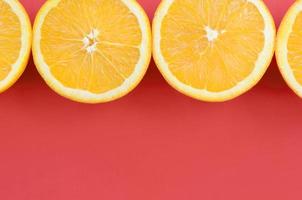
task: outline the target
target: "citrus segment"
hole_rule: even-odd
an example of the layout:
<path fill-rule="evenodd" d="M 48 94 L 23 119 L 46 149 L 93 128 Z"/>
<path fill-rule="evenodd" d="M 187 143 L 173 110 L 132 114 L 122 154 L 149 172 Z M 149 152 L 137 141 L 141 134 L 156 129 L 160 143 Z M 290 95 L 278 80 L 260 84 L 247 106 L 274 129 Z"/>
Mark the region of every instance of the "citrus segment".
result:
<path fill-rule="evenodd" d="M 301 38 L 302 34 L 301 32 L 302 22 L 302 13 L 299 13 L 297 17 L 293 26 L 291 34 L 289 36 L 287 48 L 288 48 L 288 54 L 287 52 L 288 57 L 288 61 L 290 66 L 293 71 L 295 77 L 299 84 L 302 84 L 302 70 L 301 66 L 302 62 L 302 51 L 301 46 L 302 48 L 302 42 Z"/>
<path fill-rule="evenodd" d="M 34 57 L 38 69 L 46 81 L 55 91 L 64 96 L 71 99 L 82 102 L 93 103 L 109 101 L 120 97 L 131 91 L 138 83 L 142 78 L 145 73 L 149 63 L 151 54 L 150 33 L 150 26 L 146 15 L 136 1 L 132 0 L 81 0 L 77 1 L 69 0 L 50 0 L 43 7 L 39 13 L 35 23 L 34 48 Z"/>
<path fill-rule="evenodd" d="M 168 0 L 164 0 L 161 4 L 156 13 L 153 23 L 154 55 L 157 65 L 164 76 L 171 85 L 182 92 L 197 99 L 211 101 L 224 101 L 235 97 L 246 91 L 257 83 L 266 70 L 272 58 L 274 47 L 275 27 L 271 16 L 263 2 L 258 0 Z"/>
<path fill-rule="evenodd" d="M 2 92 L 11 86 L 21 75 L 25 68 L 27 64 L 30 52 L 31 42 L 31 27 L 29 19 L 23 7 L 18 1 L 14 0 L 0 0 L 0 60 L 0 92 Z"/>
<path fill-rule="evenodd" d="M 277 62 L 282 75 L 289 86 L 294 90 L 296 94 L 302 97 L 302 71 L 301 67 L 302 61 L 302 41 L 301 37 L 302 35 L 301 31 L 302 23 L 302 1 L 300 0 L 294 3 L 288 11 L 283 19 L 278 31 L 276 54 Z"/>

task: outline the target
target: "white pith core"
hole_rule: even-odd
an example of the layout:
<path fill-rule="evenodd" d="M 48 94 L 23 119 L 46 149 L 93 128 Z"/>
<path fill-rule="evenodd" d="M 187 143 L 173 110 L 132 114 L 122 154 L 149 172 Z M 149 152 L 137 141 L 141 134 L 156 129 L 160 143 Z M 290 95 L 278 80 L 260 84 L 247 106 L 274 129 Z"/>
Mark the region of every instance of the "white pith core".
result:
<path fill-rule="evenodd" d="M 206 36 L 209 42 L 212 42 L 218 38 L 219 34 L 219 32 L 217 30 L 213 29 L 208 26 L 205 27 L 206 35 Z"/>
<path fill-rule="evenodd" d="M 99 31 L 96 29 L 92 29 L 90 33 L 85 36 L 82 41 L 83 41 L 83 46 L 84 44 L 83 48 L 90 54 L 96 51 L 97 49 L 98 39 Z"/>

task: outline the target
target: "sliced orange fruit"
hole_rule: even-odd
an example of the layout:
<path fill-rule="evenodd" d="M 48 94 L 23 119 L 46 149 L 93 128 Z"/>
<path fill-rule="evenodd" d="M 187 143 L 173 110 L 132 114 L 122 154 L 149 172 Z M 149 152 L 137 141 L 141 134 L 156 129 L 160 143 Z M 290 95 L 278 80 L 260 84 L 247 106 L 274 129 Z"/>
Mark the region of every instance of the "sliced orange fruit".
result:
<path fill-rule="evenodd" d="M 153 22 L 153 54 L 157 65 L 164 77 L 175 89 L 187 95 L 200 100 L 218 102 L 232 99 L 244 93 L 254 86 L 261 78 L 264 74 L 270 63 L 274 53 L 275 33 L 276 32 L 273 18 L 262 0 L 163 0 L 156 12 Z"/>
<path fill-rule="evenodd" d="M 31 24 L 28 16 L 25 10 L 18 0 L 0 0 L 0 93 L 6 90 L 16 82 L 23 72 L 28 62 L 31 48 L 31 44 L 32 34 Z"/>
<path fill-rule="evenodd" d="M 149 64 L 151 56 L 151 35 L 150 24 L 148 18 L 143 10 L 135 0 L 48 0 L 39 11 L 34 24 L 33 54 L 35 63 L 38 70 L 48 85 L 54 90 L 61 95 L 72 100 L 85 103 L 94 103 L 107 102 L 124 96 L 137 86 L 143 77 Z"/>
<path fill-rule="evenodd" d="M 302 98 L 302 37 L 302 30 L 301 32 L 302 26 L 302 1 L 298 0 L 290 8 L 282 21 L 278 31 L 276 50 L 276 56 L 278 65 L 282 75 L 289 86 L 296 94 Z"/>

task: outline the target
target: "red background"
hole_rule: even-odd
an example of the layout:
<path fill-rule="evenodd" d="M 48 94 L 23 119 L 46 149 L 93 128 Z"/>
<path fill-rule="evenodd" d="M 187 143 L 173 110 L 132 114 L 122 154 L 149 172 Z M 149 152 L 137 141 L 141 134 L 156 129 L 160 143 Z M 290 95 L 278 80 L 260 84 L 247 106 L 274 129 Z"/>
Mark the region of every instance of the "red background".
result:
<path fill-rule="evenodd" d="M 180 94 L 165 83 L 153 62 L 144 80 L 130 95 L 112 103 L 97 105 L 85 105 L 69 101 L 55 94 L 41 79 L 31 61 L 21 79 L 9 90 L 0 96 L 0 199 L 7 200 L 136 200 L 275 200 L 302 200 L 302 156 L 302 130 L 301 126 L 302 108 L 302 101 L 287 87 L 278 71 L 274 60 L 262 81 L 250 92 L 232 101 L 224 103 L 205 103 L 194 100 Z M 285 12 L 295 0 L 266 0 L 278 25 Z M 33 19 L 44 0 L 20 0 Z M 151 18 L 160 0 L 139 0 Z"/>

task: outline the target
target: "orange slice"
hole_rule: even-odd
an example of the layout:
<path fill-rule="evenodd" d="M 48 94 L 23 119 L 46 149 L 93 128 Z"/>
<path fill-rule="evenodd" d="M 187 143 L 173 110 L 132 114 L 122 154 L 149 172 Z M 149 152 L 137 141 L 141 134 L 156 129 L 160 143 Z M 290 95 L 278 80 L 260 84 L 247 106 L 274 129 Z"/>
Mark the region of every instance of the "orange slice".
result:
<path fill-rule="evenodd" d="M 31 41 L 32 33 L 31 24 L 28 16 L 26 12 L 20 3 L 16 0 L 0 0 L 0 93 L 6 90 L 16 82 L 23 72 L 28 62 L 31 48 Z"/>
<path fill-rule="evenodd" d="M 262 0 L 163 0 L 156 12 L 153 22 L 153 54 L 158 67 L 166 80 L 177 90 L 187 95 L 200 100 L 218 102 L 232 99 L 244 93 L 254 86 L 261 78 L 264 74 L 270 63 L 274 53 L 275 29 L 273 18 Z"/>
<path fill-rule="evenodd" d="M 280 26 L 278 31 L 276 51 L 276 56 L 278 65 L 282 75 L 287 83 L 292 89 L 296 94 L 302 98 L 302 38 L 302 34 L 301 30 L 302 26 L 302 1 L 300 0 L 294 3 L 285 16 Z"/>
<path fill-rule="evenodd" d="M 50 87 L 61 95 L 75 101 L 87 103 L 95 103 L 112 101 L 125 95 L 135 88 L 144 76 L 151 58 L 151 34 L 149 21 L 144 11 L 135 0 L 62 0 L 48 0 L 41 9 L 36 18 L 34 26 L 33 53 L 35 63 L 39 72 Z"/>

